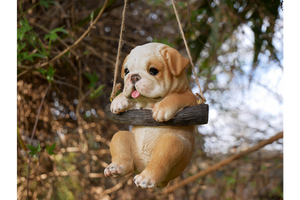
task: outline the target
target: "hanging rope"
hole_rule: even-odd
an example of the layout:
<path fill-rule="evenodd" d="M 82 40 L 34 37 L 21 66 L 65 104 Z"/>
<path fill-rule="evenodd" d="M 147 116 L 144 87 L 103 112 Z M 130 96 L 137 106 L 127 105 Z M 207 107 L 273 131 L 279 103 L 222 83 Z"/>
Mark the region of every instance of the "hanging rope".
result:
<path fill-rule="evenodd" d="M 196 82 L 199 88 L 200 94 L 200 96 L 197 92 L 196 94 L 200 99 L 199 98 L 198 104 L 204 104 L 206 101 L 205 97 L 204 97 L 199 83 L 195 69 L 194 64 L 192 60 L 188 46 L 186 40 L 181 24 L 181 22 L 180 22 L 177 10 L 175 6 L 174 0 L 172 0 L 172 3 L 176 17 L 179 27 L 182 37 L 183 38 L 186 49 L 186 50 L 188 54 L 189 59 L 192 66 L 192 70 L 195 77 Z"/>
<path fill-rule="evenodd" d="M 127 4 L 127 0 L 125 0 L 123 11 L 122 18 L 122 22 L 121 26 L 119 42 L 118 47 L 118 49 L 116 61 L 114 75 L 113 89 L 110 98 L 111 103 L 112 101 L 116 96 L 116 93 L 121 89 L 121 85 L 120 83 L 116 84 L 116 81 L 118 73 L 118 69 L 120 57 L 121 51 L 122 46 L 123 32 L 125 28 L 124 29 L 125 13 Z"/>

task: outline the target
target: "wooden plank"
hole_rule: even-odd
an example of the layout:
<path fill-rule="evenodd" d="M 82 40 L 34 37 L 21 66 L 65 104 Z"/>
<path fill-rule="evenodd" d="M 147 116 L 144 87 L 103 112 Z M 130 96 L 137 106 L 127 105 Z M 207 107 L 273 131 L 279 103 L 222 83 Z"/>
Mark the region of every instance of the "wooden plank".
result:
<path fill-rule="evenodd" d="M 107 118 L 117 123 L 130 125 L 137 126 L 183 126 L 200 125 L 208 123 L 208 116 L 209 108 L 208 104 L 201 104 L 194 106 L 186 107 L 174 116 L 176 117 L 166 122 L 159 122 L 155 121 L 152 117 L 152 110 L 141 109 L 129 110 L 125 112 L 119 114 L 115 114 L 111 113 L 110 108 L 110 104 L 108 104 L 105 109 L 105 113 Z"/>

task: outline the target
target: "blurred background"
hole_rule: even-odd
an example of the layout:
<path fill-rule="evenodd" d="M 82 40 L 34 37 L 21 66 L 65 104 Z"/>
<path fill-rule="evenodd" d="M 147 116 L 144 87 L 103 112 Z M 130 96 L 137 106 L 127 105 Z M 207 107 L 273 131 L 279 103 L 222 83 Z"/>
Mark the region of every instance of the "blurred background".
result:
<path fill-rule="evenodd" d="M 105 118 L 104 108 L 109 102 L 116 59 L 124 0 L 109 0 L 100 18 L 85 37 L 79 38 L 86 32 L 102 8 L 104 0 L 93 1 L 71 0 L 17 0 L 17 112 L 18 139 L 17 148 L 17 196 L 19 200 L 27 198 L 27 189 L 29 199 L 87 199 L 181 199 L 185 200 L 202 199 L 216 200 L 255 199 L 283 199 L 283 140 L 281 139 L 257 151 L 231 163 L 168 194 L 161 194 L 162 189 L 146 190 L 136 187 L 132 181 L 133 175 L 118 179 L 104 178 L 103 171 L 110 162 L 109 144 L 113 134 L 119 130 L 127 130 L 128 126 L 116 124 Z M 184 172 L 168 185 L 175 185 L 190 176 L 230 156 L 245 150 L 283 130 L 283 86 L 282 82 L 283 66 L 283 2 L 278 0 L 257 1 L 253 0 L 198 0 L 182 1 L 176 0 L 175 2 L 204 95 L 210 107 L 208 124 L 198 127 L 192 160 Z M 129 0 L 126 10 L 125 27 L 120 63 L 135 46 L 151 42 L 160 42 L 175 48 L 187 58 L 187 55 L 170 0 Z M 190 65 L 186 70 L 193 92 L 199 92 Z M 63 51 L 78 42 L 70 51 Z M 119 76 L 117 82 L 124 83 Z M 34 125 L 38 115 L 38 121 L 35 129 Z M 42 110 L 38 111 L 42 101 Z"/>

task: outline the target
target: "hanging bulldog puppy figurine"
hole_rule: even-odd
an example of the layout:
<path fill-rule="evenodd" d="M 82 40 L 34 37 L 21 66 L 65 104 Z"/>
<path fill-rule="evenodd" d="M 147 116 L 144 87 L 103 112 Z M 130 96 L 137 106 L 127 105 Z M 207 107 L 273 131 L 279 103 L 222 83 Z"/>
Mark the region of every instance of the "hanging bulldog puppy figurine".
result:
<path fill-rule="evenodd" d="M 166 45 L 158 43 L 150 43 L 134 48 L 124 61 L 122 68 L 121 77 L 124 78 L 124 90 L 113 101 L 111 105 L 111 113 L 118 114 L 133 109 L 148 109 L 152 110 L 152 115 L 155 120 L 159 122 L 167 121 L 174 117 L 177 113 L 185 107 L 197 105 L 197 98 L 192 92 L 189 86 L 188 80 L 185 74 L 185 68 L 189 65 L 189 60 L 185 58 L 176 50 Z M 104 171 L 105 177 L 122 177 L 135 171 L 138 175 L 134 176 L 134 181 L 137 186 L 144 188 L 165 187 L 169 181 L 179 176 L 189 163 L 192 155 L 195 137 L 194 126 L 159 126 L 155 127 L 145 126 L 133 126 L 131 131 L 119 131 L 113 136 L 110 147 L 110 151 L 112 156 L 112 162 Z"/>

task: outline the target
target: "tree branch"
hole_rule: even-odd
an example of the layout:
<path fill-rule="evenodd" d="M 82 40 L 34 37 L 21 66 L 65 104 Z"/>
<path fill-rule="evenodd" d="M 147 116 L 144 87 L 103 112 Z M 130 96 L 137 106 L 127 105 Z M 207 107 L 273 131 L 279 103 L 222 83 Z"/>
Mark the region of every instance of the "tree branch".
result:
<path fill-rule="evenodd" d="M 221 167 L 229 164 L 233 161 L 238 159 L 259 149 L 267 145 L 272 143 L 277 140 L 281 138 L 283 138 L 283 131 L 276 134 L 276 135 L 266 140 L 264 140 L 260 142 L 256 145 L 249 149 L 232 156 L 224 160 L 219 162 L 212 166 L 189 177 L 178 184 L 167 188 L 162 191 L 161 194 L 167 194 L 189 183 L 214 171 Z"/>
<path fill-rule="evenodd" d="M 41 110 L 44 100 L 51 85 L 51 84 L 50 82 L 45 92 L 44 96 L 41 101 L 40 106 L 38 110 L 37 117 L 36 115 L 36 120 L 34 126 L 31 136 L 30 143 L 29 141 L 30 145 L 32 144 L 32 140 L 36 130 L 37 124 Z M 29 155 L 29 158 L 27 170 L 27 199 L 29 199 L 29 173 L 30 165 L 31 155 Z"/>

